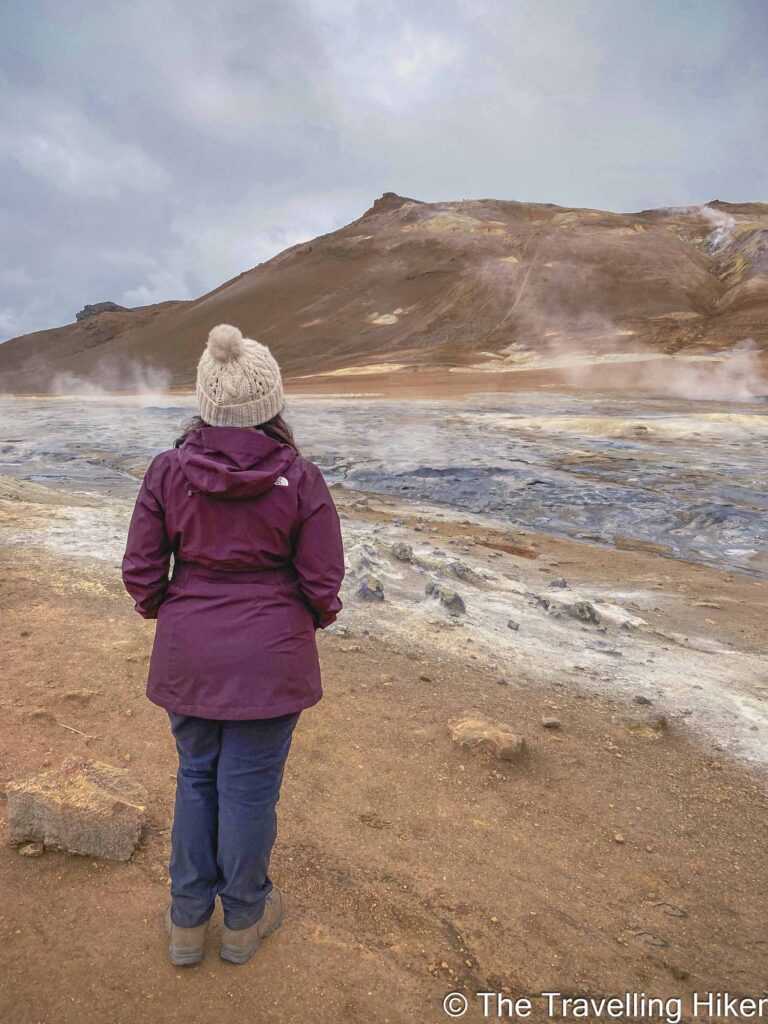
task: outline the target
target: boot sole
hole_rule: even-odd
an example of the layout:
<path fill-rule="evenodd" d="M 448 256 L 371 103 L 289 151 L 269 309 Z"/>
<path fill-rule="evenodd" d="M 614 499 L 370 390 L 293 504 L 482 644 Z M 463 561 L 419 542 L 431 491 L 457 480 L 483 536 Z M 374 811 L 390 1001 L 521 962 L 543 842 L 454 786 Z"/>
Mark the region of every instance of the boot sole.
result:
<path fill-rule="evenodd" d="M 176 966 L 190 966 L 202 962 L 204 957 L 203 949 L 182 952 L 174 950 L 173 947 L 169 947 L 169 954 L 171 963 Z"/>
<path fill-rule="evenodd" d="M 246 963 L 251 959 L 258 949 L 261 943 L 279 929 L 283 922 L 282 916 L 272 927 L 248 946 L 243 948 L 225 945 L 221 946 L 219 952 L 220 958 L 228 962 L 239 965 Z"/>

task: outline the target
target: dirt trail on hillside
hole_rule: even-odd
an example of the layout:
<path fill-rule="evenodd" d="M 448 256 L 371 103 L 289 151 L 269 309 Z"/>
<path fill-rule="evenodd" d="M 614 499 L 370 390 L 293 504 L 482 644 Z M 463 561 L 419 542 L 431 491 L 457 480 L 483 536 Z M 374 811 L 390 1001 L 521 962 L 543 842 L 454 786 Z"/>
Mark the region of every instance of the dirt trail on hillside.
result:
<path fill-rule="evenodd" d="M 31 860 L 0 844 L 0 883 L 6 896 L 0 915 L 0 1019 L 20 1024 L 171 1022 L 404 1022 L 445 1020 L 441 1000 L 449 991 L 508 990 L 520 995 L 550 990 L 597 995 L 634 991 L 673 996 L 712 989 L 759 995 L 765 988 L 766 915 L 764 854 L 768 816 L 763 777 L 692 744 L 676 725 L 660 737 L 631 733 L 612 720 L 627 698 L 601 698 L 569 686 L 537 686 L 535 680 L 504 679 L 471 646 L 451 656 L 406 630 L 381 637 L 373 627 L 378 608 L 349 605 L 347 625 L 320 637 L 326 699 L 302 717 L 286 775 L 272 872 L 289 900 L 287 922 L 246 967 L 232 967 L 217 959 L 218 911 L 204 964 L 184 971 L 167 963 L 160 916 L 169 896 L 166 876 L 176 757 L 164 713 L 145 699 L 144 684 L 154 625 L 136 617 L 114 565 L 25 546 L 0 551 L 0 642 L 4 663 L 0 694 L 6 726 L 0 738 L 1 783 L 78 752 L 123 767 L 149 791 L 149 829 L 129 864 L 113 864 L 53 851 Z M 735 600 L 706 613 L 721 641 L 738 638 L 745 648 L 759 645 L 764 587 L 753 581 L 636 552 L 618 552 L 532 534 L 511 553 L 491 530 L 475 541 L 503 562 L 568 562 L 569 577 L 603 582 L 659 571 L 664 590 L 704 600 L 715 584 Z M 528 758 L 515 766 L 459 751 L 450 740 L 447 724 L 469 710 L 511 723 L 529 742 Z M 666 611 L 669 628 L 690 627 L 691 603 Z M 446 544 L 463 527 L 439 522 L 435 527 Z M 560 730 L 542 729 L 543 715 L 560 718 Z M 354 515 L 382 523 L 377 510 L 361 508 Z M 340 501 L 345 518 L 359 495 Z M 482 1019 L 475 1004 L 465 1020 Z M 540 999 L 533 1019 L 545 1019 Z"/>

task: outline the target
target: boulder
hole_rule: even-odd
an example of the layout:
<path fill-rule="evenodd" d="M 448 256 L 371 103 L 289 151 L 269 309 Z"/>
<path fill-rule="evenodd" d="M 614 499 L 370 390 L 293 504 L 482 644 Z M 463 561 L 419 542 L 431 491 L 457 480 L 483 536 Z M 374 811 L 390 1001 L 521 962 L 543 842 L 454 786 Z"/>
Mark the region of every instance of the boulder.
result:
<path fill-rule="evenodd" d="M 564 613 L 586 623 L 600 624 L 602 615 L 592 602 L 580 598 L 557 594 L 558 595 L 536 595 L 534 599 L 536 604 L 543 608 L 555 617 Z"/>
<path fill-rule="evenodd" d="M 553 589 L 566 589 L 568 586 L 566 579 L 562 577 L 558 577 L 552 579 L 548 584 L 548 588 Z"/>
<path fill-rule="evenodd" d="M 425 592 L 427 596 L 431 596 L 439 599 L 442 605 L 444 605 L 453 617 L 466 612 L 465 602 L 456 591 L 437 582 L 431 582 L 426 585 Z"/>
<path fill-rule="evenodd" d="M 394 558 L 400 561 L 407 562 L 411 562 L 413 557 L 413 551 L 412 546 L 404 542 L 397 542 L 392 545 L 391 551 Z"/>
<path fill-rule="evenodd" d="M 525 748 L 525 742 L 522 737 L 514 733 L 510 726 L 492 721 L 481 716 L 468 716 L 450 724 L 451 739 L 459 746 L 474 751 L 485 751 L 494 754 L 497 759 L 508 761 L 516 760 Z"/>
<path fill-rule="evenodd" d="M 367 574 L 362 577 L 358 586 L 357 592 L 357 596 L 363 600 L 370 601 L 384 601 L 384 590 L 383 585 L 377 577 L 371 574 Z"/>
<path fill-rule="evenodd" d="M 6 787 L 8 807 L 9 841 L 12 845 L 38 843 L 80 854 L 122 861 L 129 859 L 137 843 L 146 819 L 147 793 L 143 787 L 126 775 L 124 770 L 85 758 L 69 757 L 60 767 L 27 778 L 9 782 Z"/>
<path fill-rule="evenodd" d="M 574 617 L 582 621 L 597 624 L 601 622 L 601 617 L 600 613 L 590 601 L 584 600 L 575 600 L 573 604 L 567 607 L 568 612 Z"/>
<path fill-rule="evenodd" d="M 482 581 L 477 573 L 461 561 L 452 561 L 448 566 L 450 573 L 457 578 L 471 582 L 478 583 Z"/>

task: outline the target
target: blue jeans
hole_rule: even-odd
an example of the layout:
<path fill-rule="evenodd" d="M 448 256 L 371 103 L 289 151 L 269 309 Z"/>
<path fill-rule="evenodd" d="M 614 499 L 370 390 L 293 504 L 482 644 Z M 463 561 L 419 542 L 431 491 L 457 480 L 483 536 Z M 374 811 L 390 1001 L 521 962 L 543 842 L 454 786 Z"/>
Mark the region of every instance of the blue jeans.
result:
<path fill-rule="evenodd" d="M 272 883 L 267 870 L 277 831 L 275 808 L 298 713 L 264 720 L 217 721 L 168 712 L 179 755 L 174 822 L 172 830 L 170 866 L 173 923 L 183 927 L 196 927 L 211 917 L 218 892 L 222 903 L 226 925 L 234 930 L 249 927 L 261 917 Z"/>

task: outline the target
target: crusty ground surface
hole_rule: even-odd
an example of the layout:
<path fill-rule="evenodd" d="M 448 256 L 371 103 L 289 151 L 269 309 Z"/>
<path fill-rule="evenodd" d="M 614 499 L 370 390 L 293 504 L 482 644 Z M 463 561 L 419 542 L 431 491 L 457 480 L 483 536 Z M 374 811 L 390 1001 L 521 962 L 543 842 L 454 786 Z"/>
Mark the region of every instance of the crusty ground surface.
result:
<path fill-rule="evenodd" d="M 176 969 L 167 962 L 161 918 L 168 896 L 166 873 L 176 757 L 165 714 L 143 696 L 153 625 L 138 618 L 113 566 L 26 547 L 0 550 L 0 698 L 5 728 L 0 732 L 0 783 L 78 753 L 123 766 L 149 790 L 149 829 L 131 861 L 120 865 L 54 851 L 30 859 L 0 844 L 0 1020 L 23 1024 L 133 1024 L 137 1022 L 427 1022 L 447 1020 L 440 1003 L 447 992 L 503 989 L 522 995 L 548 990 L 596 995 L 636 991 L 668 996 L 713 989 L 750 994 L 764 993 L 767 941 L 765 860 L 768 810 L 762 778 L 693 745 L 672 730 L 661 738 L 633 734 L 611 721 L 617 704 L 569 690 L 497 685 L 495 674 L 476 664 L 370 639 L 362 630 L 320 638 L 326 698 L 300 720 L 286 774 L 272 874 L 287 896 L 286 924 L 245 967 L 228 966 L 215 955 L 221 915 L 216 913 L 203 966 Z M 525 541 L 568 567 L 569 577 L 598 580 L 657 571 L 663 587 L 730 590 L 735 600 L 712 612 L 717 634 L 759 644 L 764 589 L 759 583 L 639 552 L 620 552 L 528 533 Z M 529 743 L 526 759 L 514 765 L 454 748 L 447 725 L 467 710 L 508 721 Z M 560 718 L 561 730 L 542 729 L 542 714 Z M 493 546 L 503 541 L 482 529 L 476 542 Z M 475 1001 L 465 1020 L 482 1020 Z M 533 1020 L 545 1019 L 540 999 Z"/>

